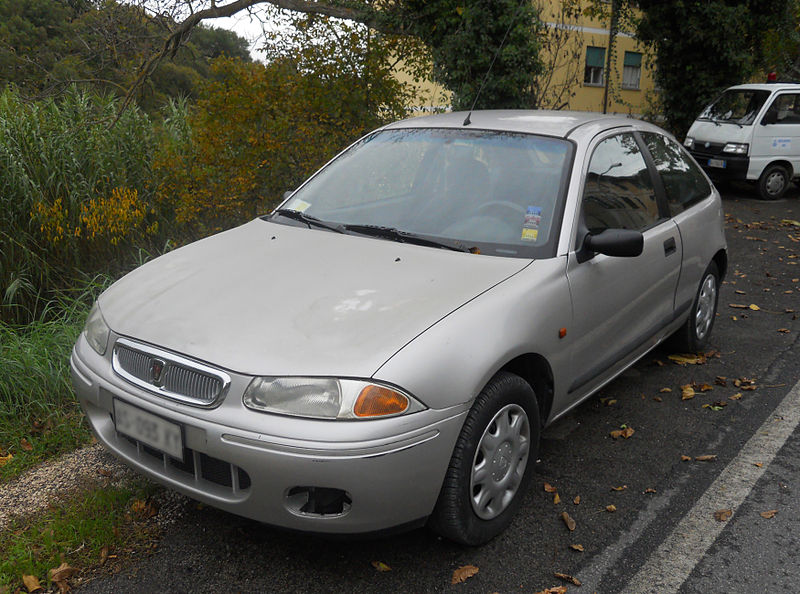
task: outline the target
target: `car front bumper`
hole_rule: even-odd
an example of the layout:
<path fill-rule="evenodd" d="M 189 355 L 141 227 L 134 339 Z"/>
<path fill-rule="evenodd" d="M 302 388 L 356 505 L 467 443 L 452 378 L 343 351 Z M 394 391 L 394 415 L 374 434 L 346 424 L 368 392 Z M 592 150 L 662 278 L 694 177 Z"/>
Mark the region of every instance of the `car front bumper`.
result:
<path fill-rule="evenodd" d="M 110 356 L 98 356 L 81 335 L 72 352 L 71 365 L 73 384 L 80 403 L 97 438 L 123 462 L 157 482 L 209 505 L 266 523 L 297 530 L 326 533 L 367 533 L 423 521 L 433 510 L 458 435 L 468 409 L 466 405 L 444 410 L 429 409 L 406 416 L 366 421 L 325 421 L 268 415 L 245 409 L 240 396 L 249 378 L 236 376 L 227 395 L 215 409 L 205 409 L 163 399 L 122 379 L 111 370 Z M 184 460 L 174 459 L 117 432 L 113 417 L 115 398 L 182 427 Z M 347 503 L 334 511 L 303 510 L 302 501 L 315 493 L 342 494 Z"/>
<path fill-rule="evenodd" d="M 728 154 L 729 153 L 712 153 L 691 148 L 690 152 L 697 162 L 713 181 L 742 181 L 747 179 L 750 160 L 748 156 Z"/>

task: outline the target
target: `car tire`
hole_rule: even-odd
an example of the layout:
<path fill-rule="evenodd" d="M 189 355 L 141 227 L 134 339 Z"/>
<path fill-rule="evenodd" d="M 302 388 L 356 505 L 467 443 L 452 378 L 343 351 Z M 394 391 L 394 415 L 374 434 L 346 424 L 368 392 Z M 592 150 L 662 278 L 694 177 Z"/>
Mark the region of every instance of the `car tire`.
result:
<path fill-rule="evenodd" d="M 762 173 L 758 182 L 758 189 L 760 197 L 764 200 L 776 200 L 782 197 L 788 187 L 791 180 L 789 171 L 782 165 L 774 164 L 767 167 Z"/>
<path fill-rule="evenodd" d="M 672 337 L 672 347 L 682 352 L 697 352 L 706 346 L 713 326 L 716 315 L 719 295 L 720 274 L 716 262 L 711 262 L 704 273 L 691 307 L 689 316 L 684 324 Z"/>
<path fill-rule="evenodd" d="M 530 385 L 519 376 L 501 371 L 494 376 L 477 397 L 467 416 L 455 446 L 439 497 L 429 523 L 430 527 L 439 534 L 458 543 L 474 546 L 484 544 L 506 529 L 520 505 L 530 480 L 538 451 L 540 428 L 539 411 L 535 394 Z"/>

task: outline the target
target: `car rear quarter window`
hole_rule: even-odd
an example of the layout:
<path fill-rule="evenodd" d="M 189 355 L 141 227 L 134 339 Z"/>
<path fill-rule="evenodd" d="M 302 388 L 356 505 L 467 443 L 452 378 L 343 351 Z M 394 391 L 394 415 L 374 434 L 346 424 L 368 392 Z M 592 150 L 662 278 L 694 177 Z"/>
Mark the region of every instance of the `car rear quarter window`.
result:
<path fill-rule="evenodd" d="M 659 210 L 652 180 L 645 161 L 633 133 L 621 133 L 606 139 L 599 143 L 592 154 L 587 175 L 582 204 L 584 221 L 590 232 L 597 233 L 608 228 L 642 230 L 655 224 L 659 219 Z"/>
<path fill-rule="evenodd" d="M 707 197 L 712 192 L 709 183 L 699 168 L 680 145 L 663 135 L 656 133 L 644 132 L 642 137 L 652 157 L 663 183 L 670 210 L 673 215 L 681 212 Z"/>

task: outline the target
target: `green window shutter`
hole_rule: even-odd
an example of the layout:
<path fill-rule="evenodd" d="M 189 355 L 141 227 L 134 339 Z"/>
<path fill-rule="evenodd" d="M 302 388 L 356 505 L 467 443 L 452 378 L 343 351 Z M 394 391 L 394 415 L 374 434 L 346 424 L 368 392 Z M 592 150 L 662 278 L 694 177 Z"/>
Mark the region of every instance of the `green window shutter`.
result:
<path fill-rule="evenodd" d="M 604 67 L 605 55 L 605 48 L 599 47 L 588 46 L 586 53 L 586 66 L 591 67 Z"/>
<path fill-rule="evenodd" d="M 642 58 L 642 54 L 637 52 L 630 52 L 626 51 L 624 55 L 624 66 L 629 67 L 641 67 Z"/>

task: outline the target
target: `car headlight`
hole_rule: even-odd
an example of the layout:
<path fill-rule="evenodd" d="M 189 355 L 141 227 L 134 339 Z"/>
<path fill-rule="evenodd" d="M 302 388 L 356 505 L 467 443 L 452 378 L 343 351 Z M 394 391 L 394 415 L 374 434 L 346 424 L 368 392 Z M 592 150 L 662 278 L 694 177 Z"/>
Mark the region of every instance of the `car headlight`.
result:
<path fill-rule="evenodd" d="M 688 148 L 692 148 L 694 145 L 694 138 L 690 137 L 687 136 L 684 142 L 684 146 Z"/>
<path fill-rule="evenodd" d="M 749 146 L 749 144 L 745 143 L 728 143 L 724 146 L 723 151 L 724 153 L 741 154 L 747 154 Z"/>
<path fill-rule="evenodd" d="M 97 303 L 95 303 L 92 308 L 87 319 L 84 329 L 84 333 L 87 341 L 94 350 L 100 355 L 104 355 L 106 351 L 110 330 L 104 320 L 101 312 Z"/>
<path fill-rule="evenodd" d="M 425 408 L 421 403 L 396 388 L 367 381 L 346 379 L 301 377 L 255 377 L 244 392 L 243 402 L 246 407 L 258 411 L 321 419 L 364 419 L 408 414 Z"/>

